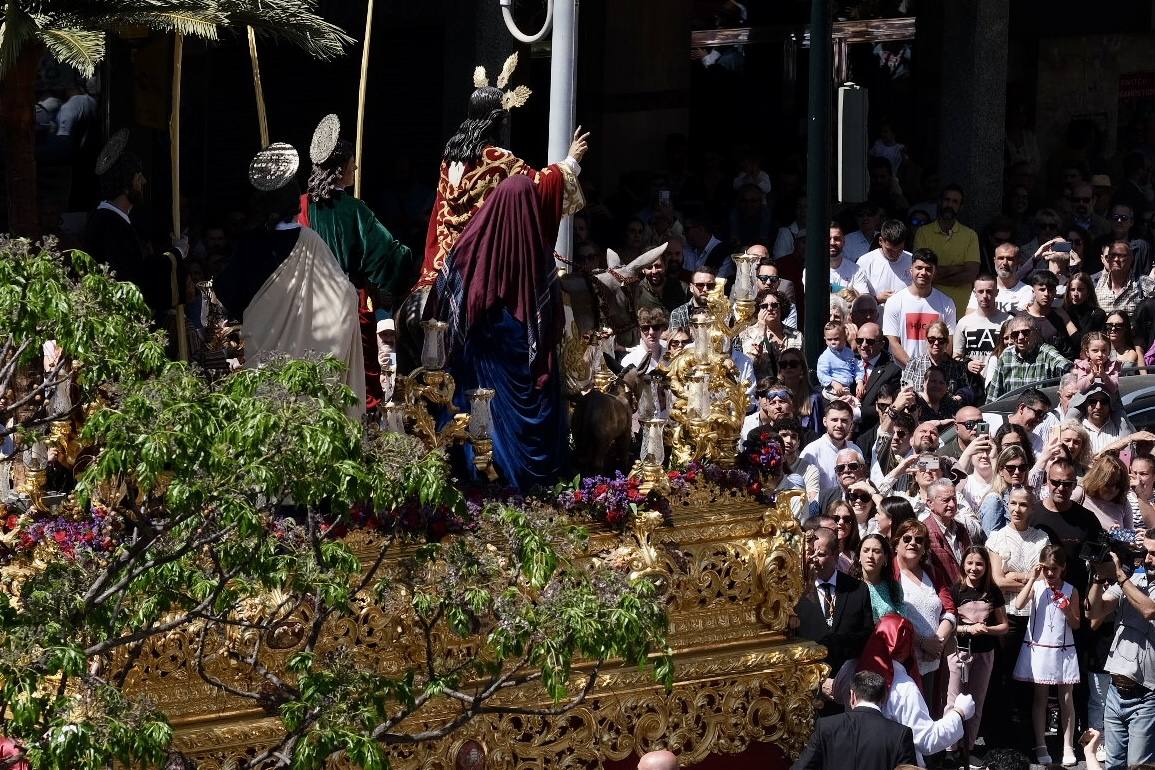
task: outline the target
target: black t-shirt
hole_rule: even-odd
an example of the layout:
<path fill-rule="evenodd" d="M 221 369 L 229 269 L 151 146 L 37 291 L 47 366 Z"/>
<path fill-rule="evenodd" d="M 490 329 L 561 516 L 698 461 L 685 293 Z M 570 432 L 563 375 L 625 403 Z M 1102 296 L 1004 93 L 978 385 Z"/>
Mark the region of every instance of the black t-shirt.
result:
<path fill-rule="evenodd" d="M 1031 519 L 1031 525 L 1045 531 L 1052 543 L 1063 547 L 1067 557 L 1065 580 L 1077 589 L 1082 597 L 1086 595 L 1088 574 L 1085 563 L 1078 556 L 1084 542 L 1097 536 L 1104 530 L 1095 515 L 1078 503 L 1073 503 L 1070 509 L 1062 513 L 1052 511 L 1043 506 L 1041 502 L 1036 504 Z"/>
<path fill-rule="evenodd" d="M 950 592 L 955 604 L 959 626 L 982 622 L 992 626 L 995 622 L 994 615 L 995 611 L 1005 606 L 1005 600 L 1002 591 L 993 585 L 986 591 L 955 583 Z M 971 653 L 992 652 L 996 648 L 998 637 L 988 634 L 969 635 L 959 633 L 960 643 L 965 644 L 969 640 Z"/>

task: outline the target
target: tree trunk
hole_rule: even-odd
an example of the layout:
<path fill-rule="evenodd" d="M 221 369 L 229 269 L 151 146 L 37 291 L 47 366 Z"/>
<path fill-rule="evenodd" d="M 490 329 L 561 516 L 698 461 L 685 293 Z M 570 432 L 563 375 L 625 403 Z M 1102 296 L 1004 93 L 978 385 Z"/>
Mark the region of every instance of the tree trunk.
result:
<path fill-rule="evenodd" d="M 39 215 L 35 150 L 35 85 L 42 48 L 36 41 L 27 41 L 12 68 L 0 83 L 0 135 L 3 145 L 8 217 L 8 232 L 14 235 L 36 238 L 42 233 Z"/>

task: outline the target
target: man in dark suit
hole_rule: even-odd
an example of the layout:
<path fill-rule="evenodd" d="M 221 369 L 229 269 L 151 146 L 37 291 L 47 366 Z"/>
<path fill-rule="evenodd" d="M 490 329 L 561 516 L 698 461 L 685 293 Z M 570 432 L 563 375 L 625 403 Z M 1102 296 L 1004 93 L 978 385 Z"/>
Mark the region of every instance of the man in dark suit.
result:
<path fill-rule="evenodd" d="M 882 676 L 873 671 L 861 671 L 854 675 L 850 697 L 851 710 L 846 713 L 819 719 L 811 739 L 791 770 L 832 770 L 853 767 L 857 770 L 892 770 L 901 764 L 917 764 L 911 728 L 885 718 L 880 707 L 887 699 L 887 684 Z"/>
<path fill-rule="evenodd" d="M 819 527 L 810 534 L 809 549 L 809 576 L 804 585 L 804 594 L 794 609 L 798 620 L 797 636 L 819 643 L 827 648 L 826 662 L 830 665 L 832 677 L 846 660 L 858 657 L 874 627 L 869 591 L 861 581 L 836 569 L 839 554 L 836 532 L 826 527 Z"/>
<path fill-rule="evenodd" d="M 878 413 L 876 403 L 883 386 L 889 382 L 897 382 L 901 380 L 902 368 L 891 356 L 887 348 L 887 341 L 877 323 L 867 323 L 859 327 L 857 336 L 858 352 L 864 366 L 864 381 L 858 396 L 861 403 L 861 416 L 859 422 L 859 436 L 872 431 L 878 424 Z M 858 443 L 864 450 L 870 452 L 863 444 Z"/>

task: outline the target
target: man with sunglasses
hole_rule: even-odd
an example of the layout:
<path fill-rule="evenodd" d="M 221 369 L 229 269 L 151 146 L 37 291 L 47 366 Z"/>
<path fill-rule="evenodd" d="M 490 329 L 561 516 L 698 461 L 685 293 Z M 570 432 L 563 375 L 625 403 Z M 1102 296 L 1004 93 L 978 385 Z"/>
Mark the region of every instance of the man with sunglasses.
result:
<path fill-rule="evenodd" d="M 1112 397 L 1102 385 L 1095 384 L 1084 394 L 1077 395 L 1071 402 L 1071 407 L 1082 415 L 1082 425 L 1090 437 L 1092 455 L 1096 455 L 1108 448 L 1121 438 L 1135 433 L 1134 427 L 1122 414 L 1113 415 Z"/>
<path fill-rule="evenodd" d="M 1147 298 L 1155 295 L 1155 281 L 1145 275 L 1133 275 L 1134 256 L 1129 241 L 1117 240 L 1111 243 L 1105 255 L 1106 264 L 1095 285 L 1096 297 L 1102 310 L 1109 316 L 1114 312 L 1125 312 L 1132 317 L 1139 305 Z"/>
<path fill-rule="evenodd" d="M 756 272 L 757 284 L 754 291 L 765 289 L 778 291 L 787 299 L 790 305 L 790 309 L 783 321 L 785 325 L 798 329 L 798 304 L 795 299 L 794 285 L 792 281 L 782 278 L 778 267 L 773 258 L 769 256 L 768 250 L 764 245 L 756 244 L 751 246 L 746 250 L 747 254 L 761 257 Z"/>
<path fill-rule="evenodd" d="M 639 344 L 627 351 L 621 361 L 623 367 L 632 366 L 636 368 L 641 366 L 644 360 L 647 364 L 645 371 L 650 372 L 657 368 L 665 352 L 666 346 L 662 339 L 669 326 L 667 313 L 664 309 L 660 308 L 640 308 L 637 312 L 637 317 L 641 339 Z"/>
<path fill-rule="evenodd" d="M 999 360 L 999 364 L 986 390 L 987 401 L 994 401 L 1008 393 L 1047 380 L 1057 378 L 1069 370 L 1073 364 L 1051 345 L 1041 342 L 1035 320 L 1030 315 L 1019 315 L 1010 323 L 1009 334 L 1013 344 L 1005 350 Z M 1048 399 L 1047 410 L 1051 406 Z"/>
<path fill-rule="evenodd" d="M 867 479 L 867 466 L 862 454 L 856 449 L 849 448 L 839 451 L 835 457 L 834 470 L 837 480 L 836 485 L 823 487 L 818 498 L 818 507 L 820 511 L 827 511 L 831 503 L 841 500 L 848 500 L 853 486 Z"/>
<path fill-rule="evenodd" d="M 860 401 L 860 417 L 858 425 L 859 435 L 869 434 L 878 425 L 879 417 L 876 403 L 886 383 L 898 383 L 902 374 L 902 368 L 890 355 L 886 339 L 878 323 L 867 323 L 859 327 L 856 342 L 859 355 L 863 363 L 863 386 L 856 394 Z"/>
<path fill-rule="evenodd" d="M 716 271 L 707 266 L 698 266 L 692 273 L 690 285 L 690 299 L 670 312 L 669 328 L 676 329 L 688 327 L 693 315 L 704 311 L 707 305 L 709 293 L 714 287 Z"/>
<path fill-rule="evenodd" d="M 943 456 L 947 456 L 958 459 L 966 449 L 978 436 L 978 427 L 980 423 L 984 423 L 984 418 L 978 407 L 972 406 L 964 406 L 957 411 L 954 417 L 955 425 L 955 436 L 941 448 L 940 452 Z"/>
<path fill-rule="evenodd" d="M 1114 241 L 1126 241 L 1130 245 L 1133 258 L 1132 275 L 1137 276 L 1141 275 L 1146 276 L 1151 272 L 1152 260 L 1150 245 L 1147 240 L 1137 236 L 1135 231 L 1136 218 L 1130 206 L 1123 203 L 1118 203 L 1111 207 L 1108 217 L 1110 232 L 1106 237 L 1096 242 L 1095 249 L 1100 254 L 1109 248 Z"/>
<path fill-rule="evenodd" d="M 1004 421 L 1021 427 L 1026 431 L 1033 452 L 1037 455 L 1042 452 L 1044 444 L 1044 435 L 1037 429 L 1049 420 L 1052 403 L 1047 395 L 1037 388 L 1030 387 L 1020 393 L 1014 411 L 1004 419 L 1002 415 L 990 412 L 983 412 L 984 421 L 988 423 L 991 436 L 1002 426 Z"/>
<path fill-rule="evenodd" d="M 1087 586 L 1088 573 L 1085 562 L 1078 556 L 1083 544 L 1088 540 L 1097 538 L 1104 530 L 1094 513 L 1072 499 L 1077 482 L 1075 466 L 1064 457 L 1051 462 L 1046 471 L 1045 480 L 1050 495 L 1038 498 L 1031 516 L 1031 525 L 1045 532 L 1053 544 L 1060 546 L 1067 552 L 1067 581 L 1082 590 Z"/>

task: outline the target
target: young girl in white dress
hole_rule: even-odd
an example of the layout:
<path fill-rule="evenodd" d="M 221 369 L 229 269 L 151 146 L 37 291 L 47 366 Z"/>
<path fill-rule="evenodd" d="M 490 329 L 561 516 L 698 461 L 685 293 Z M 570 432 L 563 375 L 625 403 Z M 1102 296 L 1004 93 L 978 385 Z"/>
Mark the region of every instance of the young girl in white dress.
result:
<path fill-rule="evenodd" d="M 1034 683 L 1033 718 L 1037 760 L 1041 764 L 1050 764 L 1051 760 L 1045 742 L 1046 705 L 1050 686 L 1057 684 L 1061 710 L 1063 745 L 1063 766 L 1075 766 L 1073 685 L 1080 680 L 1073 633 L 1080 625 L 1080 597 L 1078 591 L 1063 579 L 1067 561 L 1065 552 L 1060 546 L 1049 545 L 1044 548 L 1028 580 L 1014 600 L 1014 605 L 1019 609 L 1030 608 L 1027 631 L 1013 675 L 1016 680 Z"/>

